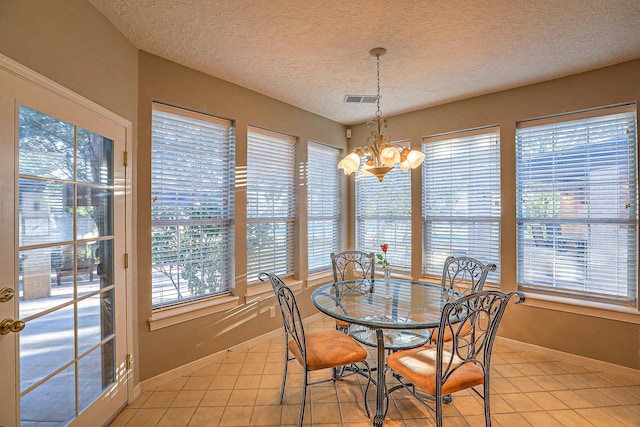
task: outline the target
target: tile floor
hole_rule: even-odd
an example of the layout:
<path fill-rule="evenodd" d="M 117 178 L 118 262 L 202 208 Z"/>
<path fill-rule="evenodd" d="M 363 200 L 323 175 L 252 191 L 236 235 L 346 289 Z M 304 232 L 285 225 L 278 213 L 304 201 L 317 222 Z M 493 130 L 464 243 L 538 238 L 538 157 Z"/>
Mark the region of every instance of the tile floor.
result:
<path fill-rule="evenodd" d="M 146 391 L 113 421 L 109 427 L 288 426 L 297 425 L 301 392 L 302 371 L 294 361 L 290 365 L 284 402 L 281 406 L 278 401 L 282 370 L 283 339 L 271 339 L 244 352 L 231 353 L 205 367 Z M 494 346 L 491 386 L 492 390 L 491 404 L 493 425 L 502 427 L 533 426 L 547 427 L 552 426 L 640 426 L 640 380 L 568 362 L 561 359 L 498 344 Z M 357 376 L 352 376 L 335 383 L 330 382 L 311 386 L 308 391 L 305 425 L 314 426 L 365 427 L 372 425 L 365 412 L 362 397 L 364 380 Z M 391 407 L 383 425 L 398 427 L 429 426 L 436 424 L 432 413 L 415 403 L 406 392 L 401 390 L 392 394 Z M 482 401 L 469 391 L 454 394 L 453 404 L 445 405 L 444 426 L 484 426 Z M 334 327 L 333 320 L 326 318 L 316 318 L 307 325 L 307 331 Z M 371 388 L 368 395 L 371 408 L 375 408 L 375 389 Z M 375 364 L 372 352 L 370 364 Z"/>

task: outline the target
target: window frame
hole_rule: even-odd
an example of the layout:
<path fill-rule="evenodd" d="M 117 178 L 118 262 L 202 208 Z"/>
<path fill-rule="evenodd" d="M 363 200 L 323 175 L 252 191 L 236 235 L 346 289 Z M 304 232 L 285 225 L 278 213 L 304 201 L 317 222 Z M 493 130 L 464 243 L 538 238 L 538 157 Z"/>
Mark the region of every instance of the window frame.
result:
<path fill-rule="evenodd" d="M 247 283 L 249 287 L 260 285 L 258 274 L 263 271 L 278 275 L 282 280 L 295 276 L 297 265 L 297 205 L 299 172 L 298 161 L 298 139 L 290 135 L 254 126 L 247 126 L 247 206 L 246 227 L 247 249 Z M 250 235 L 252 228 L 257 226 L 270 227 L 275 235 L 284 228 L 286 236 L 285 240 L 269 242 L 259 241 L 253 244 Z M 252 260 L 252 256 L 259 253 L 252 251 L 252 245 L 263 253 Z M 279 199 L 279 205 L 272 203 Z M 254 268 L 251 264 L 257 264 Z"/>
<path fill-rule="evenodd" d="M 638 247 L 638 160 L 637 111 L 635 102 L 522 121 L 516 124 L 517 250 L 517 283 L 518 289 L 555 299 L 575 301 L 580 304 L 602 304 L 623 309 L 627 307 L 638 308 L 638 267 L 637 263 Z M 629 194 L 627 219 L 610 217 L 612 210 L 603 211 L 602 205 L 612 206 L 608 203 L 593 203 L 588 200 L 597 201 L 609 197 L 609 193 L 598 193 L 598 187 L 605 181 L 612 186 L 612 178 L 598 179 L 597 172 L 604 165 L 615 166 L 602 160 L 610 156 L 617 156 L 615 150 L 616 142 L 610 142 L 610 147 L 603 145 L 602 138 L 594 133 L 599 129 L 604 130 L 610 120 L 617 115 L 628 117 L 622 119 L 633 127 L 625 133 L 630 136 L 625 149 L 628 154 L 626 179 L 620 180 L 616 195 Z M 596 276 L 592 271 L 611 267 L 611 258 L 618 261 L 619 255 L 602 259 L 590 259 L 602 237 L 610 238 L 610 232 L 597 230 L 608 224 L 631 227 L 626 234 L 629 240 L 624 246 L 628 249 L 627 257 L 635 261 L 621 263 L 626 269 L 626 296 L 594 292 L 600 285 L 589 286 Z M 532 200 L 533 192 L 523 193 L 523 177 L 525 173 L 556 177 L 554 181 L 553 197 L 547 205 L 553 207 L 553 213 L 538 218 L 525 214 L 524 199 Z M 534 280 L 541 280 L 540 275 L 536 276 L 525 265 L 524 257 L 528 255 L 531 260 L 532 242 L 538 241 L 529 227 L 542 222 L 556 225 L 540 236 L 544 244 L 540 250 L 552 251 L 553 282 L 549 284 L 530 283 Z M 529 132 L 545 132 L 549 134 L 547 145 L 555 148 L 546 154 L 552 168 L 535 170 L 533 154 L 528 160 L 531 165 L 525 170 L 522 147 L 525 129 Z M 578 245 L 560 247 L 561 241 L 568 239 L 567 226 L 581 228 L 583 224 L 588 231 L 588 238 Z M 569 267 L 580 259 L 584 275 L 585 289 L 579 291 L 572 283 L 570 276 L 575 275 Z M 563 195 L 577 179 L 570 176 L 571 171 L 577 171 L 582 159 L 590 166 L 581 185 Z M 577 207 L 576 195 L 585 200 L 586 213 L 582 212 L 567 213 L 567 208 Z M 601 241 L 600 252 L 607 253 L 619 250 L 615 244 Z M 580 157 L 576 156 L 578 146 L 569 146 L 575 141 L 581 141 Z M 609 133 L 608 138 L 620 137 L 621 133 Z M 602 277 L 620 276 L 603 273 Z M 571 148 L 563 149 L 562 144 Z M 566 132 L 573 127 L 572 133 Z M 562 138 L 557 136 L 562 131 Z M 560 279 L 566 282 L 563 286 Z"/>
<path fill-rule="evenodd" d="M 307 152 L 307 249 L 308 275 L 333 269 L 329 253 L 339 253 L 341 209 L 341 186 L 340 173 L 337 165 L 340 158 L 341 150 L 329 145 L 309 140 Z M 312 229 L 312 224 L 325 224 L 321 233 L 315 233 Z M 326 228 L 330 228 L 328 234 Z M 317 154 L 313 155 L 314 150 Z"/>
<path fill-rule="evenodd" d="M 198 306 L 199 301 L 215 298 L 230 296 L 235 286 L 234 260 L 235 248 L 235 131 L 232 121 L 207 114 L 156 102 L 152 103 L 151 139 L 151 192 L 152 196 L 151 231 L 153 237 L 155 228 L 164 227 L 200 227 L 203 233 L 208 233 L 206 226 L 209 230 L 220 229 L 222 236 L 218 243 L 209 248 L 215 252 L 206 253 L 202 262 L 220 264 L 222 288 L 201 295 L 181 296 L 181 290 L 176 290 L 177 298 L 157 302 L 153 294 L 151 302 L 153 313 L 184 307 Z M 195 165 L 190 163 L 179 172 L 184 172 L 191 168 L 198 176 L 191 176 L 193 183 L 197 182 L 197 186 L 171 184 L 171 179 L 176 177 L 176 169 L 170 165 L 165 168 L 154 167 L 154 161 L 161 161 L 155 156 L 160 139 L 165 139 L 166 156 L 178 158 L 178 153 L 197 150 L 199 154 L 197 163 L 207 165 L 206 171 L 221 172 L 211 175 L 209 180 L 203 179 L 204 168 L 198 169 Z M 192 201 L 183 200 L 182 206 L 188 211 L 196 206 L 201 206 L 203 200 L 217 202 L 209 207 L 220 214 L 220 218 L 200 218 L 199 215 L 213 214 L 213 210 L 196 212 L 196 217 L 188 219 L 181 218 L 177 220 L 154 218 L 153 204 L 163 195 L 154 186 L 168 185 L 165 191 L 168 200 L 174 195 L 173 201 L 169 200 L 165 205 L 169 212 L 176 203 L 175 194 L 191 188 Z M 183 275 L 179 267 L 192 263 L 177 256 L 171 258 L 171 250 L 165 254 L 170 258 L 166 262 L 176 264 L 180 280 Z M 166 136 L 162 138 L 155 136 L 159 120 L 165 120 L 162 125 L 166 128 Z M 192 134 L 170 128 L 179 126 L 181 121 L 183 126 L 191 126 Z M 212 163 L 203 162 L 203 158 L 208 153 L 212 155 L 208 159 L 219 164 L 220 168 L 211 168 Z M 167 174 L 166 179 L 154 179 L 156 173 Z M 177 149 L 173 148 L 178 142 L 185 145 Z M 203 267 L 201 272 L 210 271 L 209 267 Z M 212 185 L 204 189 L 204 184 L 208 182 Z M 152 255 L 156 249 L 152 240 Z M 152 289 L 155 289 L 154 280 L 152 273 Z M 214 141 L 219 145 L 213 146 L 210 141 Z M 209 150 L 205 147 L 216 147 Z"/>
<path fill-rule="evenodd" d="M 496 125 L 422 137 L 422 150 L 425 155 L 422 177 L 422 276 L 441 278 L 444 261 L 449 256 L 466 256 L 475 258 L 486 264 L 492 263 L 497 265 L 497 270 L 488 274 L 487 283 L 498 283 L 500 278 L 501 227 L 501 196 L 500 127 Z M 440 228 L 442 233 L 446 232 L 448 222 L 451 235 L 447 238 L 442 237 L 436 248 L 432 242 L 436 228 L 433 224 L 441 224 Z M 465 240 L 470 241 L 476 240 L 485 246 L 470 251 L 468 245 L 457 244 L 455 240 Z M 454 206 L 462 190 L 466 201 L 463 205 Z M 428 181 L 434 177 L 442 178 L 448 174 L 437 187 Z M 455 223 L 468 224 L 468 228 L 461 227 L 456 231 Z M 478 161 L 484 161 L 489 169 L 482 169 Z M 461 212 L 461 207 L 467 207 L 467 212 Z M 434 209 L 439 213 L 430 216 Z M 456 194 L 456 199 L 448 196 Z M 468 148 L 462 151 L 459 147 Z M 465 236 L 464 230 L 469 230 Z"/>

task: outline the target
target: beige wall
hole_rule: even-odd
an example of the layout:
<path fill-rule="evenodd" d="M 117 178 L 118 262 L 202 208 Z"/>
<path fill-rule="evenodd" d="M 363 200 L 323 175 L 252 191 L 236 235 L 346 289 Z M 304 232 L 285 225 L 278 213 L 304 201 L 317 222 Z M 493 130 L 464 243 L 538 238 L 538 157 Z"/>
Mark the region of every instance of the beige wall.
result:
<path fill-rule="evenodd" d="M 52 1 L 48 0 L 1 0 L 0 5 L 0 53 L 24 65 L 58 83 L 135 123 L 137 111 L 137 50 L 110 22 L 85 0 Z"/>
<path fill-rule="evenodd" d="M 538 84 L 464 100 L 389 118 L 389 135 L 395 140 L 410 139 L 414 149 L 419 149 L 422 137 L 437 134 L 492 125 L 500 125 L 502 202 L 501 258 L 493 261 L 500 264 L 502 289 L 508 292 L 516 288 L 515 122 L 521 120 L 640 100 L 640 59 L 613 66 Z M 524 306 L 510 307 L 500 330 L 500 335 L 528 343 L 629 367 L 640 369 L 640 329 L 637 317 L 632 322 L 601 319 L 602 312 L 596 315 L 578 315 L 570 312 L 536 308 L 532 299 Z M 421 216 L 421 174 L 415 171 L 412 177 L 413 211 L 413 277 L 420 277 L 422 249 Z M 367 128 L 362 125 L 353 128 L 351 143 L 366 141 Z M 354 217 L 349 216 L 349 230 L 354 230 Z M 563 306 L 563 310 L 575 310 L 570 306 Z M 354 181 L 351 177 L 348 184 L 353 188 Z"/>

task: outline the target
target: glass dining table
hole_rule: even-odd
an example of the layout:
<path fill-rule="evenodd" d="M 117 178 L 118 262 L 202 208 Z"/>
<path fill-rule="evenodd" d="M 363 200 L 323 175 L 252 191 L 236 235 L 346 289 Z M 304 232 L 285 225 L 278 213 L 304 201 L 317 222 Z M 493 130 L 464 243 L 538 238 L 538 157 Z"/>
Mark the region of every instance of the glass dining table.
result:
<path fill-rule="evenodd" d="M 376 348 L 377 357 L 376 378 L 376 412 L 373 418 L 373 426 L 382 426 L 388 403 L 385 404 L 386 389 L 385 372 L 385 355 L 387 350 L 397 350 L 416 347 L 425 343 L 430 339 L 431 329 L 438 326 L 444 305 L 461 297 L 461 293 L 441 287 L 443 285 L 400 279 L 390 279 L 387 287 L 384 279 L 361 279 L 328 284 L 315 289 L 311 296 L 313 304 L 322 312 L 329 316 L 350 323 L 350 334 L 359 342 Z"/>

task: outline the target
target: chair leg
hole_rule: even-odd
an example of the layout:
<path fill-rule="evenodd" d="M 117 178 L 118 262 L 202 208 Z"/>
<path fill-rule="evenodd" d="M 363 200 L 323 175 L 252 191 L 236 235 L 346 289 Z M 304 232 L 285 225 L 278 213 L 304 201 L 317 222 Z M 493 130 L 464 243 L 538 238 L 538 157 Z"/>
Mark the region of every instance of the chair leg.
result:
<path fill-rule="evenodd" d="M 435 401 L 435 406 L 436 426 L 438 427 L 442 427 L 443 419 L 443 397 L 441 393 L 436 392 Z"/>
<path fill-rule="evenodd" d="M 285 343 L 284 365 L 283 374 L 281 388 L 279 403 L 282 404 L 284 396 L 286 381 L 288 369 L 289 359 L 289 351 L 286 342 Z"/>
<path fill-rule="evenodd" d="M 300 410 L 299 421 L 299 427 L 303 426 L 304 415 L 306 400 L 306 395 L 308 384 L 308 372 L 305 366 L 304 373 L 304 381 L 302 394 L 302 398 Z"/>
<path fill-rule="evenodd" d="M 483 400 L 484 404 L 485 426 L 487 427 L 491 427 L 491 417 L 490 404 L 489 381 L 485 379 Z"/>
<path fill-rule="evenodd" d="M 365 367 L 367 374 L 367 384 L 365 388 L 364 395 L 364 404 L 366 412 L 367 417 L 371 418 L 371 413 L 369 407 L 367 399 L 368 393 L 369 388 L 372 382 L 371 373 L 371 369 L 365 359 L 362 363 L 366 366 Z"/>

